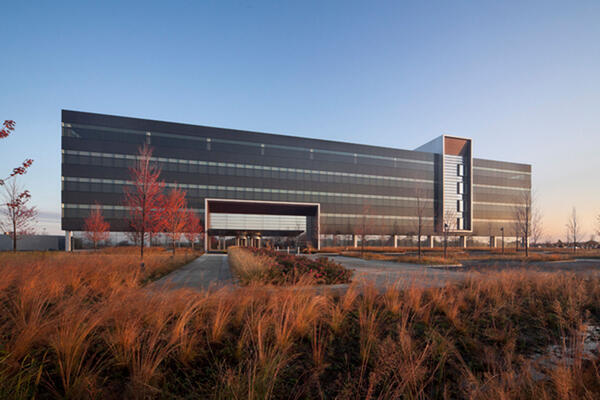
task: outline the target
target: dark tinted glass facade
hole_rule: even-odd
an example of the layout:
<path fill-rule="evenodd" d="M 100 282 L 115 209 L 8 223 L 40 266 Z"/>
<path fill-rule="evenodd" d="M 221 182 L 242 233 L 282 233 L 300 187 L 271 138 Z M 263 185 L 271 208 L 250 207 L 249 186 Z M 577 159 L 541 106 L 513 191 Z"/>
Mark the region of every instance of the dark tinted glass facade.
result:
<path fill-rule="evenodd" d="M 474 159 L 473 174 L 473 205 L 474 213 L 473 220 L 474 224 L 473 233 L 480 236 L 493 236 L 500 235 L 500 228 L 504 227 L 507 235 L 514 230 L 514 224 L 515 206 L 522 203 L 531 191 L 531 165 L 478 159 Z"/>
<path fill-rule="evenodd" d="M 352 234 L 366 213 L 376 234 L 404 234 L 416 232 L 417 198 L 424 204 L 425 233 L 434 233 L 438 216 L 441 167 L 441 155 L 429 152 L 403 150 L 295 137 L 70 111 L 62 111 L 62 228 L 68 231 L 80 231 L 93 203 L 99 203 L 113 230 L 127 230 L 127 211 L 123 204 L 123 190 L 129 179 L 128 167 L 134 162 L 139 147 L 146 143 L 154 148 L 154 160 L 162 170 L 162 178 L 168 186 L 178 185 L 186 191 L 190 207 L 203 215 L 206 198 L 307 203 L 320 203 L 320 234 Z M 511 205 L 520 191 L 530 189 L 530 165 L 474 159 L 473 164 L 473 231 L 487 235 L 491 224 L 494 230 L 511 218 Z"/>

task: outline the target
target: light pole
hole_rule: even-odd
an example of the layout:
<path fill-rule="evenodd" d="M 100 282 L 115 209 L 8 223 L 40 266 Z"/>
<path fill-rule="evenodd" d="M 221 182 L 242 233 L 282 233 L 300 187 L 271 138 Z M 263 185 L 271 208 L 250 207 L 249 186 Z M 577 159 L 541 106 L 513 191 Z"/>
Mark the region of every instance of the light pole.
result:
<path fill-rule="evenodd" d="M 448 224 L 446 223 L 444 223 L 444 258 L 447 258 L 447 244 L 448 228 Z"/>
<path fill-rule="evenodd" d="M 504 256 L 504 227 L 502 227 L 500 228 L 502 235 L 502 253 Z"/>

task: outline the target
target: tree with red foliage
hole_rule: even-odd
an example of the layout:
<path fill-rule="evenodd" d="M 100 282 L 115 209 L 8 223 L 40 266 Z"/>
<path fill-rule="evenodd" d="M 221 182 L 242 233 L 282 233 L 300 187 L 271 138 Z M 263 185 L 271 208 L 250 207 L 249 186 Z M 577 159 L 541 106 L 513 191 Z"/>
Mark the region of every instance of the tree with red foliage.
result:
<path fill-rule="evenodd" d="M 162 226 L 163 230 L 171 241 L 173 254 L 175 254 L 176 244 L 180 239 L 187 226 L 188 219 L 186 210 L 187 208 L 186 192 L 176 187 L 169 191 L 168 195 L 164 199 L 161 218 Z"/>
<path fill-rule="evenodd" d="M 151 162 L 152 153 L 152 149 L 146 145 L 139 148 L 139 153 L 134 166 L 130 168 L 131 184 L 125 188 L 125 205 L 129 210 L 129 219 L 130 229 L 138 235 L 140 247 L 140 254 L 143 268 L 143 260 L 145 240 L 147 235 L 158 230 L 157 228 L 161 222 L 161 209 L 163 201 L 163 194 L 164 182 L 160 181 L 160 169 Z"/>
<path fill-rule="evenodd" d="M 0 180 L 0 186 L 5 186 L 5 203 L 6 209 L 3 209 L 2 221 L 0 221 L 0 229 L 9 233 L 13 241 L 13 251 L 16 251 L 17 241 L 20 236 L 31 234 L 33 230 L 32 226 L 37 215 L 36 208 L 27 206 L 31 196 L 28 190 L 20 192 L 15 182 L 8 185 L 5 183 L 10 179 L 25 174 L 34 161 L 31 159 L 26 159 L 20 166 L 13 168 L 12 172 L 5 178 Z M 0 139 L 7 138 L 14 131 L 16 123 L 12 120 L 5 120 L 0 127 Z"/>
<path fill-rule="evenodd" d="M 191 210 L 187 210 L 186 228 L 184 233 L 187 240 L 191 242 L 192 250 L 194 250 L 194 243 L 198 241 L 203 231 L 203 225 L 201 220 L 195 212 Z"/>
<path fill-rule="evenodd" d="M 99 205 L 95 204 L 91 211 L 89 215 L 85 220 L 84 225 L 85 237 L 93 243 L 95 249 L 97 249 L 97 245 L 101 242 L 107 240 L 109 237 L 110 224 L 106 222 L 103 216 Z"/>
<path fill-rule="evenodd" d="M 7 180 L 14 177 L 18 175 L 22 175 L 26 173 L 28 168 L 32 165 L 33 161 L 32 159 L 26 159 L 19 167 L 13 168 L 13 171 L 5 178 L 0 180 L 0 186 L 3 186 Z M 0 129 L 0 139 L 6 138 L 14 131 L 16 123 L 12 120 L 5 120 L 2 125 Z M 24 192 L 19 194 L 24 194 Z"/>
<path fill-rule="evenodd" d="M 17 251 L 17 240 L 24 236 L 30 235 L 34 233 L 34 225 L 38 213 L 36 207 L 28 207 L 31 196 L 28 190 L 23 191 L 17 184 L 16 180 L 12 180 L 9 184 L 3 183 L 5 191 L 4 198 L 3 207 L 0 213 L 0 229 L 11 237 L 13 242 L 13 251 Z"/>

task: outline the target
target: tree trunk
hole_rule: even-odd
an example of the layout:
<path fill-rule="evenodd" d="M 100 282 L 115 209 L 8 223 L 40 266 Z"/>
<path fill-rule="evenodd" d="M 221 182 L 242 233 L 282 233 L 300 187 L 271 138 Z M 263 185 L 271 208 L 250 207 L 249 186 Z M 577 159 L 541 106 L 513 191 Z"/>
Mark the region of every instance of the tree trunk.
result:
<path fill-rule="evenodd" d="M 13 252 L 16 252 L 17 248 L 17 240 L 16 223 L 16 219 L 13 219 Z"/>
<path fill-rule="evenodd" d="M 144 250 L 145 241 L 144 243 L 145 232 L 144 229 L 142 229 L 140 241 L 141 246 L 140 247 L 140 253 L 141 259 L 143 262 Z"/>
<path fill-rule="evenodd" d="M 447 233 L 445 233 L 444 236 L 444 259 L 448 258 L 447 257 Z"/>
<path fill-rule="evenodd" d="M 419 218 L 418 236 L 418 260 L 421 261 L 421 225 L 420 216 Z"/>

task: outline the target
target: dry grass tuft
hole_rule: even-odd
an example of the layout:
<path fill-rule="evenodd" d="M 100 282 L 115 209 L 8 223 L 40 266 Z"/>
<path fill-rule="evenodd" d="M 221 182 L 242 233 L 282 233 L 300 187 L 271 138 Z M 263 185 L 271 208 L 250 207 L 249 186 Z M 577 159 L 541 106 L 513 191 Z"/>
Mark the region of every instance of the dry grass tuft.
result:
<path fill-rule="evenodd" d="M 600 325 L 600 278 L 566 273 L 556 274 L 518 270 L 471 275 L 466 281 L 439 288 L 406 287 L 405 282 L 395 282 L 382 289 L 367 282 L 351 283 L 345 292 L 317 292 L 296 286 L 279 287 L 258 285 L 214 291 L 164 290 L 143 287 L 151 275 L 187 261 L 185 254 L 176 259 L 157 251 L 148 255 L 146 274 L 140 274 L 137 257 L 122 251 L 116 254 L 102 252 L 75 254 L 41 253 L 0 255 L 0 338 L 0 398 L 165 398 L 268 399 L 272 398 L 483 399 L 591 399 L 600 397 L 600 366 L 597 359 L 588 355 L 591 327 Z M 559 350 L 557 356 L 548 353 L 549 346 Z"/>
<path fill-rule="evenodd" d="M 241 247 L 230 247 L 228 250 L 228 259 L 230 267 L 234 276 L 238 277 L 242 284 L 257 283 L 263 282 L 268 269 L 276 265 L 275 264 L 274 260 L 269 257 L 255 254 Z"/>

